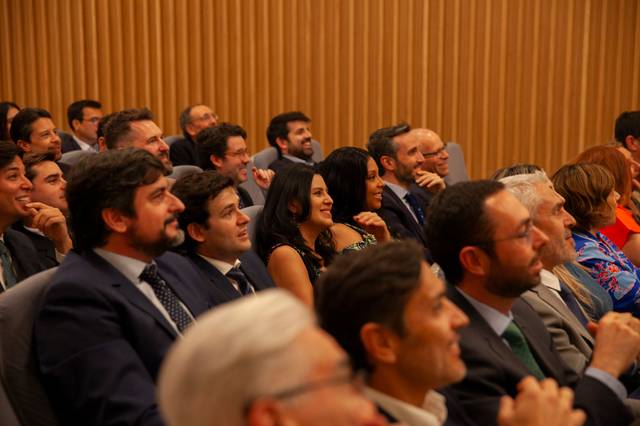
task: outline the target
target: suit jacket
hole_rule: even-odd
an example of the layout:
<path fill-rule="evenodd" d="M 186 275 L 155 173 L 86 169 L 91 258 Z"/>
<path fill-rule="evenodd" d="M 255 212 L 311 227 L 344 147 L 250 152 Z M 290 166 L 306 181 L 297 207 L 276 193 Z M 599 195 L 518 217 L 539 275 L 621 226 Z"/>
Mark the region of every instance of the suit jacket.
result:
<path fill-rule="evenodd" d="M 460 331 L 461 355 L 467 367 L 467 373 L 462 382 L 451 385 L 447 389 L 454 394 L 469 416 L 479 424 L 486 425 L 495 425 L 500 396 L 507 395 L 514 397 L 517 393 L 517 385 L 520 380 L 530 374 L 527 369 L 470 303 L 453 286 L 448 286 L 447 295 L 455 304 L 469 316 L 470 322 L 468 326 Z M 560 385 L 573 387 L 575 394 L 574 406 L 583 409 L 587 413 L 588 419 L 586 424 L 608 426 L 629 424 L 631 416 L 617 395 L 603 383 L 589 376 L 578 377 L 573 370 L 565 366 L 554 349 L 552 340 L 544 325 L 534 310 L 519 298 L 513 305 L 512 312 L 515 322 L 522 331 L 536 360 L 547 377 L 554 378 Z"/>
<path fill-rule="evenodd" d="M 27 278 L 32 275 L 51 267 L 39 253 L 30 239 L 22 233 L 8 227 L 4 234 L 4 241 L 11 255 L 12 261 L 16 274 L 18 282 Z"/>
<path fill-rule="evenodd" d="M 151 425 L 162 425 L 155 398 L 155 384 L 161 363 L 167 351 L 178 335 L 175 330 L 142 292 L 109 263 L 92 251 L 81 254 L 71 251 L 58 269 L 52 279 L 35 322 L 34 332 L 36 352 L 43 383 L 61 424 L 80 425 L 122 424 Z M 194 316 L 200 315 L 213 305 L 201 276 L 186 259 L 173 253 L 166 253 L 156 259 L 160 274 Z"/>
<path fill-rule="evenodd" d="M 400 239 L 412 239 L 417 241 L 427 247 L 427 241 L 422 226 L 416 221 L 406 205 L 386 184 L 383 191 L 381 208 L 377 212 L 385 222 L 393 238 Z"/>
<path fill-rule="evenodd" d="M 61 147 L 62 153 L 64 153 L 81 149 L 80 145 L 76 141 L 71 134 L 64 132 L 60 132 L 59 134 L 61 141 Z"/>
<path fill-rule="evenodd" d="M 59 265 L 56 255 L 55 245 L 51 240 L 46 237 L 27 230 L 21 222 L 18 222 L 12 226 L 13 229 L 21 233 L 31 240 L 34 247 L 39 254 L 39 258 L 44 265 L 48 268 L 54 267 Z"/>
<path fill-rule="evenodd" d="M 228 278 L 210 263 L 195 253 L 190 253 L 188 257 L 209 282 L 209 288 L 212 298 L 216 305 L 225 303 L 242 297 L 242 295 L 233 285 Z M 264 264 L 253 250 L 249 250 L 240 257 L 241 264 L 240 268 L 256 291 L 259 291 L 270 288 L 275 287 L 275 285 L 270 277 Z"/>
<path fill-rule="evenodd" d="M 295 162 L 287 158 L 284 157 L 274 160 L 268 167 L 276 173 L 278 173 L 294 164 L 295 164 Z"/>
<path fill-rule="evenodd" d="M 522 299 L 539 315 L 551 336 L 555 349 L 565 365 L 570 368 L 577 374 L 581 374 L 588 365 L 593 351 L 594 339 L 586 329 L 552 289 L 541 284 L 522 294 Z"/>
<path fill-rule="evenodd" d="M 418 199 L 418 201 L 422 204 L 425 214 L 431 202 L 435 195 L 426 189 L 421 187 L 414 183 L 410 185 L 409 191 Z"/>
<path fill-rule="evenodd" d="M 198 154 L 195 142 L 186 138 L 175 141 L 170 147 L 170 158 L 173 166 L 184 165 L 191 165 L 200 166 L 198 159 Z"/>

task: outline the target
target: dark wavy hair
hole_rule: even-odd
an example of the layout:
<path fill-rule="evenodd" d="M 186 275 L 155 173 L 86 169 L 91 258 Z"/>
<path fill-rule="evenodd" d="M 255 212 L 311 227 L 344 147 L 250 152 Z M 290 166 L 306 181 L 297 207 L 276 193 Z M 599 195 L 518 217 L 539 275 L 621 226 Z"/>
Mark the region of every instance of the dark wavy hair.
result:
<path fill-rule="evenodd" d="M 7 117 L 10 109 L 14 108 L 20 111 L 20 107 L 13 102 L 8 101 L 0 102 L 0 141 L 4 140 L 5 141 L 10 141 L 12 140 L 10 135 L 7 131 Z"/>
<path fill-rule="evenodd" d="M 302 164 L 294 164 L 277 174 L 273 180 L 266 198 L 262 214 L 258 217 L 256 232 L 256 251 L 266 264 L 273 247 L 278 244 L 284 243 L 294 246 L 305 254 L 302 261 L 309 261 L 316 267 L 321 267 L 321 260 L 326 265 L 330 263 L 335 252 L 330 232 L 325 229 L 315 241 L 315 252 L 319 254 L 321 259 L 307 247 L 299 229 L 299 225 L 308 219 L 310 211 L 310 196 L 312 180 L 317 171 L 313 167 Z M 300 204 L 302 211 L 296 215 L 288 207 L 293 201 Z"/>
<path fill-rule="evenodd" d="M 334 203 L 332 210 L 334 221 L 338 223 L 350 223 L 355 225 L 353 217 L 363 211 L 367 210 L 366 201 L 367 162 L 371 157 L 367 151 L 361 148 L 353 147 L 343 147 L 335 150 L 319 165 L 319 171 L 324 179 Z"/>

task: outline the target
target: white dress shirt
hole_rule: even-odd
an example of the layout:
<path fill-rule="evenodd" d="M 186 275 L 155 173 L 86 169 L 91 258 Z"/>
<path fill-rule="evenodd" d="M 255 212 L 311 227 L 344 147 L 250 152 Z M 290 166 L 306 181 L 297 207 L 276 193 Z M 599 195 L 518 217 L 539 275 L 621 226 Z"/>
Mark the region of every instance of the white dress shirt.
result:
<path fill-rule="evenodd" d="M 428 392 L 425 396 L 422 407 L 418 407 L 392 397 L 369 387 L 365 387 L 363 391 L 366 396 L 381 407 L 404 425 L 411 426 L 439 426 L 443 425 L 447 417 L 447 410 L 444 396 L 432 390 Z"/>

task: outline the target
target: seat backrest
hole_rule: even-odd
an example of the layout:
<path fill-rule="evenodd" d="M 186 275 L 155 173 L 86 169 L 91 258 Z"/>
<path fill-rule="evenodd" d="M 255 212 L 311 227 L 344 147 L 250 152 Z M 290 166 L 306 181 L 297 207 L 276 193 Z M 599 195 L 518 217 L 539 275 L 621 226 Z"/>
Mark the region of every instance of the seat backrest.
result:
<path fill-rule="evenodd" d="M 194 173 L 198 173 L 203 171 L 200 167 L 193 165 L 180 165 L 178 166 L 174 166 L 172 172 L 168 177 L 176 180 L 182 177 Z"/>
<path fill-rule="evenodd" d="M 248 225 L 248 231 L 250 239 L 252 243 L 252 246 L 255 250 L 256 244 L 255 237 L 257 220 L 263 209 L 263 205 L 256 205 L 244 208 L 241 211 L 249 217 L 250 221 Z"/>
<path fill-rule="evenodd" d="M 277 151 L 274 147 L 270 146 L 255 154 L 252 158 L 252 160 L 255 166 L 260 169 L 267 169 L 272 162 L 276 160 L 278 156 Z M 312 158 L 314 162 L 321 162 L 324 158 L 323 150 L 321 144 L 316 140 L 312 139 L 311 143 L 314 151 Z"/>
<path fill-rule="evenodd" d="M 77 162 L 84 158 L 88 156 L 98 154 L 94 151 L 74 150 L 75 151 L 70 151 L 63 154 L 60 160 L 60 162 L 64 163 L 70 166 L 74 166 Z"/>
<path fill-rule="evenodd" d="M 32 276 L 24 280 L 0 295 L 0 375 L 10 402 L 17 417 L 22 425 L 58 425 L 50 403 L 39 379 L 39 371 L 35 354 L 33 338 L 33 325 L 40 308 L 42 300 L 49 283 L 57 268 L 52 268 Z"/>
<path fill-rule="evenodd" d="M 446 150 L 449 155 L 449 174 L 445 178 L 446 185 L 452 185 L 458 182 L 468 181 L 469 177 L 466 166 L 463 152 L 460 145 L 454 142 L 447 142 Z"/>

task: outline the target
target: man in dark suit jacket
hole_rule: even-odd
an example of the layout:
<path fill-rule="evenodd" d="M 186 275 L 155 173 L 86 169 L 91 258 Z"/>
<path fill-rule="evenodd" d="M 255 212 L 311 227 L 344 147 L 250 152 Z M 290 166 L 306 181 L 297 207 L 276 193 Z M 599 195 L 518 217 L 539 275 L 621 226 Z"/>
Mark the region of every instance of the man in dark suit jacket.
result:
<path fill-rule="evenodd" d="M 0 265 L 2 269 L 0 276 L 0 293 L 24 279 L 48 267 L 44 259 L 37 251 L 30 239 L 9 227 L 14 223 L 25 218 L 38 221 L 34 226 L 40 226 L 44 231 L 47 218 L 51 219 L 52 209 L 39 203 L 31 203 L 32 184 L 25 175 L 25 169 L 22 160 L 22 152 L 13 142 L 0 141 Z M 60 221 L 55 220 L 46 225 L 46 231 L 51 232 L 60 232 L 63 225 Z"/>
<path fill-rule="evenodd" d="M 218 125 L 218 117 L 207 105 L 197 104 L 186 108 L 181 112 L 179 121 L 184 137 L 174 142 L 170 147 L 170 158 L 173 165 L 199 165 L 197 145 L 195 141 L 198 133 L 206 128 Z"/>
<path fill-rule="evenodd" d="M 267 137 L 269 144 L 277 150 L 278 156 L 268 167 L 274 172 L 278 173 L 284 169 L 296 163 L 304 163 L 310 165 L 315 165 L 312 157 L 314 153 L 312 142 L 312 135 L 310 127 L 311 120 L 303 113 L 299 111 L 292 111 L 279 114 L 272 118 L 267 129 Z"/>
<path fill-rule="evenodd" d="M 102 106 L 98 101 L 87 99 L 83 99 L 70 104 L 67 109 L 67 118 L 69 126 L 74 135 L 63 133 L 60 134 L 62 142 L 61 147 L 63 153 L 78 150 L 93 151 L 98 152 L 97 137 L 98 124 L 103 116 Z"/>
<path fill-rule="evenodd" d="M 239 185 L 248 180 L 248 173 L 252 173 L 256 184 L 265 192 L 268 188 L 275 173 L 270 170 L 258 170 L 254 166 L 253 170 L 247 170 L 250 158 L 246 143 L 247 132 L 237 124 L 223 123 L 214 127 L 202 130 L 196 138 L 199 160 L 199 165 L 202 170 L 216 170 L 221 174 L 232 179 L 237 194 L 240 199 L 240 208 L 251 207 L 254 203 L 249 193 Z"/>
<path fill-rule="evenodd" d="M 562 362 L 544 325 L 533 309 L 519 298 L 522 293 L 539 284 L 542 267 L 539 254 L 549 241 L 548 237 L 533 225 L 529 212 L 501 183 L 490 181 L 462 182 L 449 188 L 434 198 L 427 217 L 426 235 L 431 244 L 433 258 L 442 269 L 450 285 L 447 296 L 466 313 L 470 320 L 469 326 L 460 332 L 460 349 L 467 368 L 466 379 L 448 388 L 479 424 L 494 425 L 500 398 L 504 395 L 515 395 L 518 383 L 526 376 L 553 378 L 561 385 L 572 387 L 575 393 L 575 406 L 585 411 L 590 425 L 621 425 L 630 423 L 630 415 L 622 403 L 627 391 L 617 378 L 627 370 L 640 351 L 640 322 L 627 314 L 610 313 L 598 324 L 594 350 L 590 365 L 581 378 Z"/>
<path fill-rule="evenodd" d="M 176 181 L 171 190 L 185 204 L 185 210 L 180 214 L 179 221 L 182 229 L 186 230 L 184 249 L 191 260 L 210 282 L 210 290 L 217 303 L 224 303 L 274 286 L 264 264 L 252 250 L 247 226 L 250 220 L 239 208 L 239 197 L 236 195 L 233 180 L 212 170 L 190 175 Z"/>
<path fill-rule="evenodd" d="M 399 239 L 414 239 L 427 248 L 427 242 L 422 231 L 426 206 L 410 190 L 410 186 L 415 183 L 414 177 L 419 171 L 420 167 L 424 160 L 420 151 L 417 138 L 412 134 L 410 126 L 404 122 L 395 126 L 379 129 L 371 134 L 368 144 L 368 151 L 377 164 L 382 178 L 385 182 L 385 187 L 383 193 L 382 206 L 378 212 L 386 223 L 392 236 Z"/>
<path fill-rule="evenodd" d="M 31 198 L 33 202 L 41 203 L 52 208 L 48 221 L 57 219 L 60 223 L 59 233 L 52 233 L 48 228 L 43 231 L 35 227 L 30 219 L 13 224 L 13 228 L 29 238 L 45 263 L 49 267 L 57 266 L 73 246 L 66 225 L 66 216 L 68 208 L 65 194 L 66 182 L 61 169 L 53 160 L 52 154 L 46 154 L 26 154 L 24 160 L 26 175 L 32 184 Z"/>
<path fill-rule="evenodd" d="M 119 424 L 163 425 L 155 401 L 155 381 L 162 361 L 172 342 L 192 324 L 195 318 L 213 305 L 200 274 L 184 259 L 166 250 L 182 242 L 183 235 L 176 218 L 185 206 L 170 192 L 163 164 L 146 150 L 124 149 L 92 156 L 78 165 L 67 187 L 67 199 L 77 246 L 58 269 L 47 291 L 35 324 L 35 345 L 44 386 L 61 423 L 90 425 Z"/>

